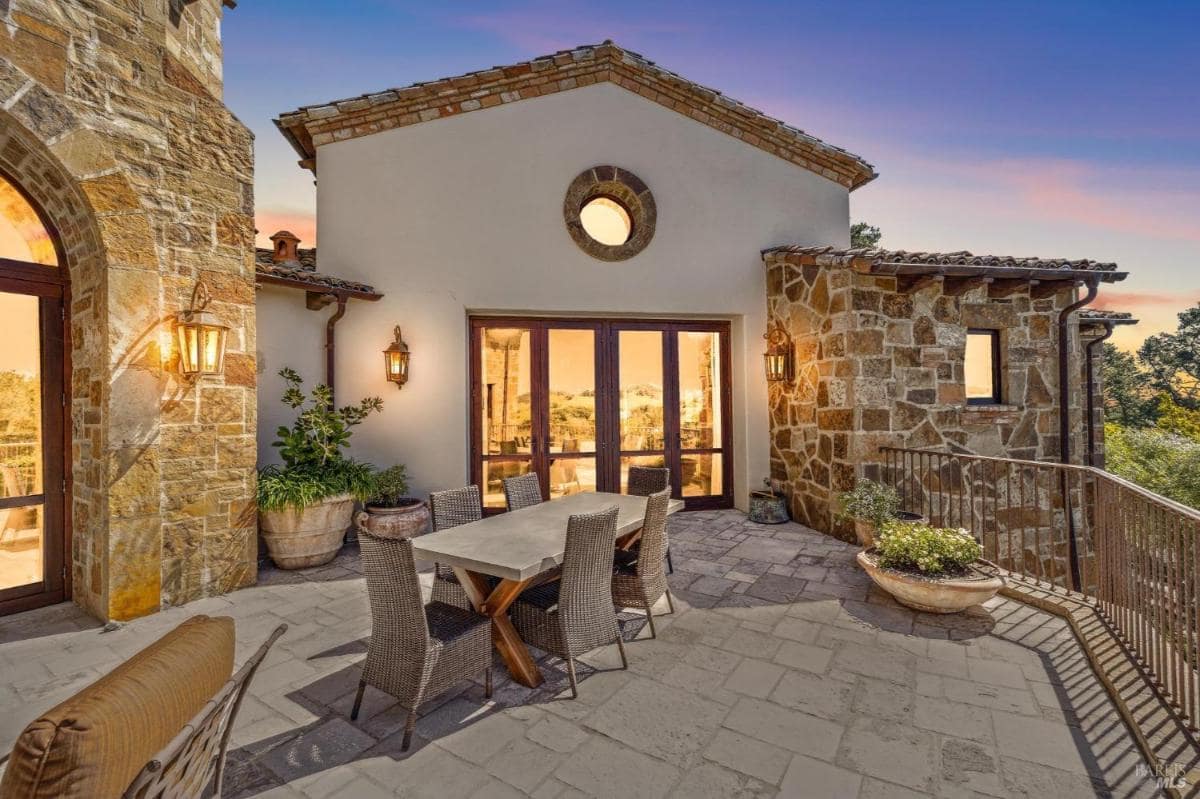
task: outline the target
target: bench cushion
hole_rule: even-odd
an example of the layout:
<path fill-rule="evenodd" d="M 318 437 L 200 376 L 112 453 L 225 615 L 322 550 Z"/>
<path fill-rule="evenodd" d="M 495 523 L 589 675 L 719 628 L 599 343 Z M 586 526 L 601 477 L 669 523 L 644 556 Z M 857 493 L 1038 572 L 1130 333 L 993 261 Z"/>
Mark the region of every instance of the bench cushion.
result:
<path fill-rule="evenodd" d="M 29 724 L 18 738 L 0 784 L 0 799 L 37 799 L 41 797 L 68 797 L 74 799 L 101 799 L 120 797 L 141 769 L 188 723 L 231 677 L 234 657 L 234 620 L 196 615 L 89 686 Z"/>

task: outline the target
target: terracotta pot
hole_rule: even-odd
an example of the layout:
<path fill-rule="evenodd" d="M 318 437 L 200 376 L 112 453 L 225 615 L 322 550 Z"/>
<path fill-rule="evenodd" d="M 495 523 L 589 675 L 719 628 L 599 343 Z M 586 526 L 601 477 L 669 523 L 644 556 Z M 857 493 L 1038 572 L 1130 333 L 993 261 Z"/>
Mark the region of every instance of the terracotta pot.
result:
<path fill-rule="evenodd" d="M 396 538 L 400 539 L 411 538 L 422 534 L 427 530 L 431 514 L 426 504 L 422 501 L 413 499 L 412 504 L 396 507 L 383 507 L 367 504 L 364 510 L 359 512 L 355 518 L 358 529 L 380 538 Z"/>
<path fill-rule="evenodd" d="M 865 550 L 857 554 L 857 560 L 877 586 L 886 591 L 901 604 L 912 609 L 929 613 L 946 614 L 959 612 L 992 598 L 1004 585 L 1004 579 L 993 571 L 986 571 L 978 565 L 968 566 L 968 574 L 946 577 L 931 577 L 880 567 L 875 551 Z"/>
<path fill-rule="evenodd" d="M 286 509 L 274 511 L 259 511 L 259 527 L 272 559 L 280 569 L 300 569 L 326 564 L 334 558 L 341 546 L 351 522 L 355 500 L 350 494 L 331 497 L 301 509 Z"/>

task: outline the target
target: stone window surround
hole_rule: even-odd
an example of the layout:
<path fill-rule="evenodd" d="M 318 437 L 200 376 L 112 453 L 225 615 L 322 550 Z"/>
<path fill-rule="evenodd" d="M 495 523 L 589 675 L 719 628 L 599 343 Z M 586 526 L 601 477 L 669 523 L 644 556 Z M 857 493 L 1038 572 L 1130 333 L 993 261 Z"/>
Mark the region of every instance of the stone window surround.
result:
<path fill-rule="evenodd" d="M 610 165 L 599 165 L 586 170 L 574 178 L 568 187 L 563 203 L 563 215 L 570 236 L 585 253 L 600 260 L 611 262 L 628 260 L 643 251 L 649 244 L 656 230 L 657 210 L 653 194 L 643 181 L 628 170 Z M 606 197 L 620 204 L 630 216 L 631 230 L 629 238 L 621 245 L 609 245 L 599 242 L 586 232 L 579 217 L 585 204 L 598 197 Z"/>

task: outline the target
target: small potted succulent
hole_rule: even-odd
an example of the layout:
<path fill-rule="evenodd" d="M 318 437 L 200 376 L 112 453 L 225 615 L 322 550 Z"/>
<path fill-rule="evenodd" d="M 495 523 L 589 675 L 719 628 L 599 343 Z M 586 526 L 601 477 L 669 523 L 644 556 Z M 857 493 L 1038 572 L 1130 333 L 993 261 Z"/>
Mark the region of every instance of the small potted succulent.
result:
<path fill-rule="evenodd" d="M 426 530 L 430 517 L 427 505 L 418 498 L 407 496 L 408 484 L 406 466 L 396 465 L 377 473 L 375 480 L 375 487 L 363 510 L 355 517 L 358 529 L 377 537 L 394 538 L 410 538 L 421 534 Z"/>
<path fill-rule="evenodd" d="M 863 548 L 871 548 L 875 542 L 875 532 L 886 524 L 895 520 L 910 521 L 923 521 L 923 516 L 900 509 L 901 499 L 898 493 L 893 487 L 865 478 L 857 481 L 853 490 L 841 495 L 840 500 L 842 509 L 838 517 L 839 521 L 853 520 L 858 541 Z"/>
<path fill-rule="evenodd" d="M 919 611 L 941 614 L 956 613 L 992 598 L 1005 584 L 994 565 L 981 560 L 982 547 L 966 529 L 936 528 L 922 522 L 907 522 L 892 520 L 880 528 L 875 547 L 858 553 L 857 560 L 877 586 L 890 594 L 901 604 Z"/>
<path fill-rule="evenodd" d="M 319 384 L 306 395 L 300 375 L 288 367 L 278 372 L 287 385 L 282 402 L 297 413 L 292 426 L 279 426 L 273 446 L 279 450 L 283 465 L 270 465 L 260 470 L 256 487 L 260 530 L 272 560 L 282 569 L 298 569 L 326 564 L 336 556 L 352 523 L 355 501 L 369 498 L 375 487 L 375 469 L 370 465 L 345 456 L 354 427 L 382 408 L 382 400 L 376 397 L 363 399 L 359 404 L 334 409 L 330 388 Z"/>

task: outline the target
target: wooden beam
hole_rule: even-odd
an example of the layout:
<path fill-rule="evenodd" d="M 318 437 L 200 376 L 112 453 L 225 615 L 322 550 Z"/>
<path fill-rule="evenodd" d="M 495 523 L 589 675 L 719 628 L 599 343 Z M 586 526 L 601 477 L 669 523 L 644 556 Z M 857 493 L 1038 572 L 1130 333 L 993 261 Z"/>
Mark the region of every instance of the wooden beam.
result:
<path fill-rule="evenodd" d="M 335 302 L 336 298 L 335 294 L 327 292 L 321 292 L 309 290 L 305 292 L 306 296 L 305 302 L 307 310 L 320 310 Z"/>
<path fill-rule="evenodd" d="M 945 276 L 938 274 L 921 274 L 919 275 L 902 275 L 897 277 L 897 285 L 899 293 L 914 293 L 930 286 L 939 284 L 943 282 Z"/>
<path fill-rule="evenodd" d="M 1059 292 L 1073 289 L 1079 284 L 1074 280 L 1055 280 L 1053 281 L 1042 281 L 1036 286 L 1031 287 L 1030 293 L 1031 299 L 1045 299 L 1053 297 Z"/>
<path fill-rule="evenodd" d="M 1036 280 L 1015 279 L 1008 278 L 1004 279 L 996 279 L 988 286 L 988 293 L 989 299 L 996 299 L 1008 297 L 1025 289 L 1038 285 L 1042 281 Z"/>
<path fill-rule="evenodd" d="M 969 291 L 989 285 L 994 282 L 994 278 L 983 276 L 973 276 L 971 277 L 946 277 L 943 282 L 943 294 L 950 296 L 961 296 Z"/>

